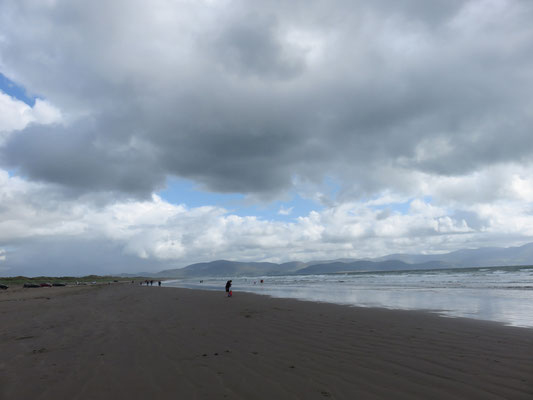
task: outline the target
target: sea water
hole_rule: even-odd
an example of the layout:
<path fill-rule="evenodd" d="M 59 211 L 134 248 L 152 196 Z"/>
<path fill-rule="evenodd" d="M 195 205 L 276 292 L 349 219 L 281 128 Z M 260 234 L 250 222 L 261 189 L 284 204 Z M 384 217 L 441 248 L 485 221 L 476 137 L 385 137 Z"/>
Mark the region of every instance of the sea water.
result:
<path fill-rule="evenodd" d="M 533 267 L 500 267 L 391 272 L 365 272 L 338 274 L 265 276 L 257 277 L 209 277 L 166 281 L 163 285 L 199 289 L 224 291 L 226 280 L 232 279 L 234 292 L 248 292 L 283 298 L 291 298 L 364 307 L 378 307 L 392 309 L 415 310 L 425 310 L 449 317 L 463 317 L 501 322 L 507 325 L 533 328 Z"/>

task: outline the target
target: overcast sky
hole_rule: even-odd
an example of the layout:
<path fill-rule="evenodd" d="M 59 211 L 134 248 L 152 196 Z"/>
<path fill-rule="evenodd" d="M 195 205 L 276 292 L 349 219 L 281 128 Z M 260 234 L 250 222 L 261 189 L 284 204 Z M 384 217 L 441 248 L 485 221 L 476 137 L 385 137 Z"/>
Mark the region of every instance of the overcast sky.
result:
<path fill-rule="evenodd" d="M 51 0 L 1 0 L 0 5 L 0 275 L 47 275 L 154 271 L 222 258 L 243 261 L 277 261 L 371 257 L 394 253 L 438 253 L 463 248 L 522 245 L 533 240 L 533 2 L 529 0 L 408 0 L 340 1 L 125 0 L 103 1 Z"/>

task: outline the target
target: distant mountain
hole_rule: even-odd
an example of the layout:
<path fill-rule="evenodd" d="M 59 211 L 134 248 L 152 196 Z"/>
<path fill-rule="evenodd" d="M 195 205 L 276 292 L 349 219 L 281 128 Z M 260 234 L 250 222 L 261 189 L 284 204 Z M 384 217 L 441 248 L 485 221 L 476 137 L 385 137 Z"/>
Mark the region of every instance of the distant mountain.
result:
<path fill-rule="evenodd" d="M 477 267 L 528 265 L 533 265 L 533 242 L 522 246 L 505 248 L 490 247 L 475 249 L 465 249 L 443 254 L 432 255 L 414 254 L 393 254 L 382 257 L 366 259 L 343 259 L 302 262 L 297 261 L 280 264 L 264 262 L 242 262 L 223 260 L 193 264 L 181 269 L 173 269 L 165 270 L 155 274 L 146 273 L 134 274 L 138 276 L 150 276 L 164 278 L 186 278 L 211 276 L 215 277 L 276 275 L 287 274 L 316 274 L 361 271 L 387 271 Z"/>
<path fill-rule="evenodd" d="M 158 276 L 171 278 L 188 277 L 221 276 L 240 276 L 249 275 L 247 276 L 290 274 L 296 271 L 302 267 L 303 263 L 299 262 L 290 262 L 282 264 L 263 262 L 239 262 L 223 260 L 218 260 L 210 262 L 193 264 L 181 269 L 175 269 L 162 271 L 157 274 Z"/>
<path fill-rule="evenodd" d="M 478 267 L 499 266 L 522 265 L 533 265 L 533 243 L 529 243 L 522 246 L 505 248 L 491 247 L 475 249 L 465 249 L 443 254 L 433 255 L 422 255 L 394 254 L 374 259 L 373 261 L 397 260 L 409 263 L 420 263 L 432 261 L 440 261 L 445 263 L 452 267 Z"/>
<path fill-rule="evenodd" d="M 438 261 L 432 261 L 423 263 L 411 264 L 396 260 L 390 260 L 374 262 L 375 261 L 362 261 L 344 262 L 335 262 L 323 264 L 315 264 L 305 268 L 296 271 L 297 274 L 317 274 L 332 273 L 366 271 L 389 271 L 412 270 L 422 270 L 442 268 L 447 268 L 448 264 Z"/>

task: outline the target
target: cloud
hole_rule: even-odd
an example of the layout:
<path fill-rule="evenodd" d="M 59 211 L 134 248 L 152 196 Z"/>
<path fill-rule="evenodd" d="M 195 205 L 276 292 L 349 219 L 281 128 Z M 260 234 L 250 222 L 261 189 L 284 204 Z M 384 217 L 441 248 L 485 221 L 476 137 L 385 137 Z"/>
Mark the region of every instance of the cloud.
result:
<path fill-rule="evenodd" d="M 278 212 L 279 215 L 285 215 L 287 216 L 291 214 L 294 208 L 295 207 L 290 207 L 286 208 L 282 206 L 281 206 Z"/>
<path fill-rule="evenodd" d="M 121 255 L 139 267 L 207 260 L 213 258 L 281 260 L 373 255 L 396 251 L 435 251 L 489 244 L 514 244 L 531 240 L 531 205 L 533 201 L 532 82 L 533 3 L 525 0 L 345 1 L 206 1 L 120 0 L 108 2 L 5 0 L 0 7 L 0 72 L 38 97 L 33 108 L 0 92 L 0 190 L 2 194 L 0 245 L 7 262 L 23 265 L 21 253 L 39 255 L 48 245 L 59 258 L 61 240 L 89 254 L 102 237 L 110 241 L 101 263 L 111 268 Z M 215 204 L 209 207 L 170 204 L 153 195 L 165 187 L 169 177 L 186 178 L 207 191 L 245 194 L 249 201 L 285 200 L 293 193 L 319 202 L 323 208 L 285 223 L 239 216 Z M 289 216 L 292 204 L 278 211 Z"/>
<path fill-rule="evenodd" d="M 238 216 L 218 206 L 190 207 L 168 203 L 156 195 L 146 200 L 118 200 L 103 203 L 51 195 L 55 192 L 46 184 L 28 182 L 3 171 L 0 175 L 0 244 L 3 270 L 8 274 L 76 274 L 157 271 L 220 258 L 248 261 L 265 260 L 279 262 L 295 260 L 372 257 L 397 252 L 440 252 L 465 246 L 482 247 L 490 245 L 508 245 L 527 241 L 533 234 L 533 219 L 530 207 L 525 206 L 516 195 L 514 201 L 471 204 L 463 210 L 434 205 L 420 198 L 411 199 L 405 212 L 394 211 L 388 196 L 368 202 L 355 201 L 342 203 L 319 212 L 315 211 L 288 222 L 263 219 L 252 216 Z"/>
<path fill-rule="evenodd" d="M 142 197 L 149 197 L 152 190 L 164 185 L 164 176 L 157 164 L 157 155 L 153 152 L 149 143 L 144 143 L 141 138 L 130 137 L 128 141 L 121 141 L 106 137 L 104 133 L 98 129 L 97 122 L 92 119 L 84 119 L 72 124 L 60 126 L 52 125 L 48 126 L 34 125 L 8 137 L 6 145 L 0 149 L 0 157 L 7 166 L 18 169 L 20 174 L 32 180 L 59 184 L 67 191 L 83 194 L 94 191 L 115 192 Z M 127 127 L 117 127 L 117 129 L 127 129 Z"/>
<path fill-rule="evenodd" d="M 22 130 L 31 124 L 44 125 L 58 123 L 62 121 L 61 111 L 45 100 L 36 99 L 34 106 L 31 107 L 19 100 L 15 99 L 0 91 L 0 147 L 7 139 L 11 132 Z"/>
<path fill-rule="evenodd" d="M 421 171 L 438 176 L 464 176 L 498 163 L 527 162 L 531 155 L 530 136 L 532 96 L 528 85 L 532 60 L 529 49 L 532 33 L 528 25 L 533 7 L 526 1 L 439 1 L 423 6 L 411 1 L 337 2 L 325 8 L 319 1 L 286 4 L 263 2 L 155 2 L 148 7 L 143 2 L 98 4 L 60 1 L 45 4 L 7 1 L 2 21 L 4 39 L 1 43 L 2 67 L 11 77 L 47 97 L 74 121 L 61 132 L 43 127 L 32 127 L 4 143 L 3 165 L 22 169 L 29 178 L 58 183 L 80 190 L 115 190 L 147 198 L 170 175 L 192 179 L 213 191 L 242 193 L 270 198 L 290 190 L 296 177 L 319 182 L 326 176 L 334 176 L 351 196 L 371 195 L 394 184 L 389 170 L 401 168 L 407 184 L 411 175 Z M 32 144 L 37 136 L 46 144 L 37 161 Z M 79 145 L 88 148 L 87 156 L 72 158 Z M 69 178 L 61 168 L 42 168 L 51 164 L 69 166 Z M 50 148 L 60 138 L 61 152 Z"/>

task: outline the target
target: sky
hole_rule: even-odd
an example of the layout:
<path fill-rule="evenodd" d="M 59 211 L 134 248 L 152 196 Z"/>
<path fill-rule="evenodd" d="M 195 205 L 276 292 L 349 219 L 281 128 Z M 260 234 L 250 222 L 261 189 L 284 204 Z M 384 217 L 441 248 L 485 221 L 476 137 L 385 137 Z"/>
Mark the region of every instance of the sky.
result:
<path fill-rule="evenodd" d="M 271 1 L 217 0 L 120 0 L 110 1 L 51 0 L 1 0 L 0 9 L 0 275 L 71 275 L 151 272 L 219 259 L 275 262 L 374 257 L 395 253 L 441 253 L 464 248 L 516 246 L 533 241 L 533 2 L 526 0 L 313 0 Z"/>

